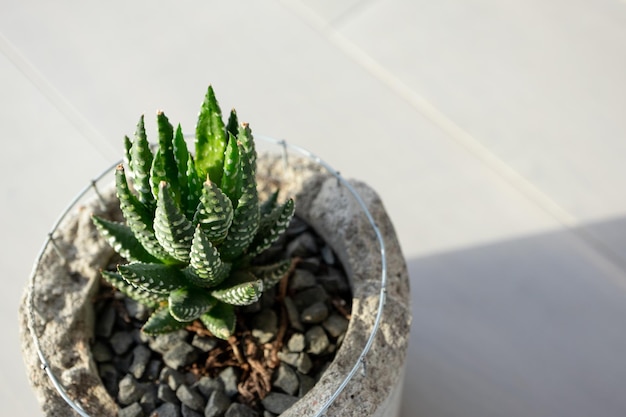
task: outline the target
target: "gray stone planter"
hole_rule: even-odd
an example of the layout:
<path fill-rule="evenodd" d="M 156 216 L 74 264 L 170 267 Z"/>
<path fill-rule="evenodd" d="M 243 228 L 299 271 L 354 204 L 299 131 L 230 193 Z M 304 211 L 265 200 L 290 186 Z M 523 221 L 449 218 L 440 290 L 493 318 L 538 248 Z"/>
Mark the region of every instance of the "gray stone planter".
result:
<path fill-rule="evenodd" d="M 282 415 L 286 417 L 317 416 L 322 409 L 329 416 L 394 416 L 398 415 L 411 316 L 407 269 L 392 225 L 379 198 L 373 190 L 363 183 L 355 182 L 344 184 L 309 159 L 290 156 L 288 165 L 280 156 L 264 155 L 258 162 L 259 186 L 263 192 L 279 186 L 284 194 L 296 196 L 297 213 L 311 225 L 337 253 L 350 279 L 354 297 L 351 321 L 344 341 L 333 362 L 312 390 Z M 77 207 L 62 221 L 42 254 L 20 308 L 22 350 L 29 377 L 46 416 L 67 416 L 76 414 L 61 396 L 42 367 L 38 348 L 49 365 L 47 371 L 54 375 L 69 397 L 92 416 L 117 416 L 117 406 L 106 392 L 95 370 L 88 343 L 93 335 L 94 317 L 91 299 L 97 290 L 100 269 L 106 267 L 113 253 L 107 245 L 99 239 L 90 221 L 90 215 L 107 209 L 99 198 L 93 199 Z M 348 188 L 355 189 L 370 213 L 384 242 L 386 254 L 386 291 L 381 291 L 382 261 L 377 235 L 368 217 Z M 113 207 L 117 204 L 112 188 L 100 192 L 106 205 Z M 379 322 L 377 318 L 381 292 L 385 301 Z M 32 292 L 34 309 L 29 312 L 27 299 Z M 370 335 L 378 323 L 378 330 L 370 340 Z M 37 334 L 37 347 L 31 332 Z M 368 353 L 362 356 L 367 345 Z M 29 330 L 29 316 L 32 326 Z"/>

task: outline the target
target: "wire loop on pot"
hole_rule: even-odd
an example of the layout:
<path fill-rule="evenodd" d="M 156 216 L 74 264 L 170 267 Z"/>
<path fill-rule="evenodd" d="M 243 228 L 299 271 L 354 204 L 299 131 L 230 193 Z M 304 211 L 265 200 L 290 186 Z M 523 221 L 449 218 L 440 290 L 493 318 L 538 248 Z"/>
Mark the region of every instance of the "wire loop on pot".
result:
<path fill-rule="evenodd" d="M 255 138 L 280 147 L 284 166 L 289 167 L 288 150 L 294 151 L 311 160 L 320 166 L 337 179 L 337 184 L 346 188 L 356 201 L 362 210 L 375 233 L 380 250 L 381 262 L 380 292 L 378 299 L 378 308 L 371 332 L 363 349 L 354 365 L 332 395 L 328 398 L 315 415 L 315 417 L 326 417 L 328 409 L 359 371 L 364 378 L 367 372 L 366 357 L 373 344 L 380 325 L 387 294 L 387 262 L 384 243 L 382 235 L 365 203 L 354 187 L 337 171 L 317 156 L 305 149 L 298 146 L 289 144 L 284 140 L 280 140 L 265 136 L 255 135 Z M 69 397 L 65 389 L 53 372 L 42 350 L 38 335 L 35 329 L 35 308 L 34 304 L 35 282 L 38 269 L 48 245 L 52 245 L 59 256 L 65 260 L 66 258 L 62 250 L 55 241 L 54 234 L 61 223 L 79 201 L 91 190 L 97 195 L 100 203 L 104 205 L 104 200 L 98 189 L 98 183 L 112 171 L 121 161 L 119 161 L 112 165 L 91 181 L 69 204 L 55 223 L 38 255 L 29 279 L 27 294 L 28 329 L 33 341 L 42 369 L 47 375 L 60 396 L 82 417 L 90 417 L 81 406 Z"/>

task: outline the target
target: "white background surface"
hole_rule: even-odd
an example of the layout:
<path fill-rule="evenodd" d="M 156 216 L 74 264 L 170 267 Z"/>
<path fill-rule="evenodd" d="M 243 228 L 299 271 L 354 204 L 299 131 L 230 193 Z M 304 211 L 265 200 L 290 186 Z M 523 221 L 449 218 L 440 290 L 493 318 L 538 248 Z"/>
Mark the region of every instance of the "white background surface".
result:
<path fill-rule="evenodd" d="M 0 124 L 2 128 L 0 228 L 4 301 L 0 306 L 0 324 L 7 330 L 0 359 L 0 403 L 6 416 L 40 415 L 24 373 L 18 345 L 16 310 L 34 258 L 59 212 L 88 181 L 121 155 L 123 134 L 131 134 L 141 112 L 151 120 L 156 109 L 164 109 L 171 120 L 191 130 L 206 86 L 213 83 L 223 110 L 234 106 L 255 132 L 287 139 L 318 154 L 348 177 L 365 180 L 379 192 L 396 227 L 410 269 L 414 317 L 403 402 L 403 417 L 626 416 L 626 179 L 626 3 L 622 0 L 527 1 L 301 0 L 229 2 L 203 1 L 111 1 L 107 2 L 0 0 Z"/>

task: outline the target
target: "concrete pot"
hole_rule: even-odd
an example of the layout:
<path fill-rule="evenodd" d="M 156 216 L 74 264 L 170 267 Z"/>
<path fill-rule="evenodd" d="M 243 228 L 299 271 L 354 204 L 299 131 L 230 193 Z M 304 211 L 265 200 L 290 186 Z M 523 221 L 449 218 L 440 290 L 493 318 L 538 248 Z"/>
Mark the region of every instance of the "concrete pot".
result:
<path fill-rule="evenodd" d="M 328 416 L 396 416 L 399 411 L 404 369 L 411 318 L 408 273 L 393 227 L 377 194 L 368 186 L 359 182 L 343 182 L 307 158 L 289 156 L 288 164 L 283 157 L 269 154 L 258 157 L 258 182 L 261 193 L 280 187 L 282 195 L 296 196 L 297 214 L 309 223 L 334 250 L 342 262 L 351 284 L 354 298 L 351 321 L 343 343 L 334 360 L 315 387 L 281 416 L 287 417 L 316 416 L 323 412 Z M 109 211 L 117 205 L 113 188 L 109 187 L 96 198 L 73 208 L 60 224 L 40 258 L 21 304 L 20 315 L 22 349 L 28 375 L 46 416 L 60 416 L 78 415 L 61 396 L 48 374 L 52 374 L 64 389 L 68 397 L 81 406 L 87 416 L 117 416 L 117 406 L 100 381 L 89 347 L 94 328 L 94 314 L 91 298 L 98 290 L 99 270 L 107 266 L 114 252 L 98 236 L 90 220 L 91 214 Z M 386 255 L 386 290 L 380 290 L 384 270 L 378 238 L 383 241 Z M 377 321 L 381 293 L 384 303 Z M 362 201 L 355 199 L 350 190 L 356 190 Z M 362 210 L 361 203 L 368 208 L 371 218 Z M 29 310 L 29 296 L 33 301 L 33 309 Z M 42 371 L 42 358 L 47 366 Z M 370 219 L 376 224 L 378 231 L 372 226 Z M 369 338 L 377 325 L 375 335 Z"/>

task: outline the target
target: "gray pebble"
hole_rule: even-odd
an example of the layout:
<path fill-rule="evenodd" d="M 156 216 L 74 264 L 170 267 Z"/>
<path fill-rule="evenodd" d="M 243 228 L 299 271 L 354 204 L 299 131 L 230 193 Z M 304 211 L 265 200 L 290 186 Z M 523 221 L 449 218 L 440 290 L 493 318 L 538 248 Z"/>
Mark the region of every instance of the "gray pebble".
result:
<path fill-rule="evenodd" d="M 276 414 L 281 414 L 294 404 L 298 399 L 297 397 L 285 394 L 279 393 L 271 392 L 261 401 L 266 410 Z"/>
<path fill-rule="evenodd" d="M 208 399 L 214 390 L 223 391 L 224 389 L 224 384 L 222 380 L 218 378 L 214 379 L 205 376 L 199 379 L 195 385 L 199 392 L 201 392 Z"/>
<path fill-rule="evenodd" d="M 326 264 L 330 265 L 334 265 L 335 263 L 335 255 L 332 249 L 329 245 L 324 245 L 320 251 L 322 258 Z"/>
<path fill-rule="evenodd" d="M 227 410 L 224 415 L 224 417 L 258 417 L 258 413 L 251 408 L 243 404 L 237 403 L 232 403 Z"/>
<path fill-rule="evenodd" d="M 203 396 L 197 391 L 188 387 L 187 385 L 181 385 L 176 392 L 177 397 L 181 402 L 183 404 L 194 410 L 199 411 L 203 410 L 205 406 L 205 400 Z"/>
<path fill-rule="evenodd" d="M 181 412 L 179 406 L 171 403 L 164 403 L 155 410 L 151 416 L 166 417 L 181 417 Z"/>
<path fill-rule="evenodd" d="M 270 412 L 266 410 L 264 410 L 263 415 L 263 417 L 276 417 L 276 415 L 275 414 Z"/>
<path fill-rule="evenodd" d="M 139 403 L 135 402 L 130 405 L 119 410 L 118 417 L 139 417 L 143 416 L 143 410 Z"/>
<path fill-rule="evenodd" d="M 300 355 L 300 353 L 292 352 L 287 351 L 289 350 L 280 350 L 277 355 L 279 359 L 283 362 L 293 366 L 297 366 L 298 358 Z"/>
<path fill-rule="evenodd" d="M 288 319 L 291 327 L 299 331 L 304 331 L 304 327 L 300 321 L 300 314 L 295 304 L 291 298 L 288 296 L 284 298 L 284 303 L 286 310 Z"/>
<path fill-rule="evenodd" d="M 338 314 L 333 313 L 324 321 L 323 326 L 330 336 L 336 338 L 344 334 L 347 330 L 349 322 L 346 318 Z"/>
<path fill-rule="evenodd" d="M 182 417 L 204 417 L 204 414 L 192 409 L 184 404 L 181 407 Z"/>
<path fill-rule="evenodd" d="M 144 345 L 137 345 L 133 350 L 133 357 L 132 362 L 129 368 L 130 373 L 132 373 L 135 378 L 140 379 L 143 375 L 145 371 L 151 356 L 151 351 Z"/>
<path fill-rule="evenodd" d="M 302 311 L 306 308 L 318 302 L 326 302 L 329 298 L 327 293 L 322 286 L 317 286 L 299 292 L 292 297 L 294 303 L 298 311 Z"/>
<path fill-rule="evenodd" d="M 290 338 L 287 343 L 287 347 L 290 352 L 303 352 L 306 346 L 306 340 L 304 334 L 300 333 L 294 333 Z"/>
<path fill-rule="evenodd" d="M 305 395 L 312 389 L 315 384 L 315 379 L 310 376 L 300 373 L 298 373 L 299 382 L 299 386 L 298 397 L 301 398 Z"/>
<path fill-rule="evenodd" d="M 290 291 L 297 292 L 309 288 L 314 287 L 317 283 L 316 279 L 313 273 L 307 270 L 301 269 L 295 269 L 295 270 L 290 280 L 289 287 Z"/>
<path fill-rule="evenodd" d="M 156 359 L 152 359 L 148 364 L 144 373 L 144 378 L 149 381 L 156 381 L 159 377 L 163 364 L 160 360 Z"/>
<path fill-rule="evenodd" d="M 306 339 L 308 347 L 308 352 L 317 355 L 324 353 L 329 346 L 330 343 L 327 334 L 321 326 L 312 326 L 305 334 Z"/>
<path fill-rule="evenodd" d="M 100 337 L 107 338 L 111 336 L 115 322 L 116 314 L 115 308 L 113 307 L 112 303 L 108 303 L 98 315 L 98 319 L 95 324 L 95 335 Z"/>
<path fill-rule="evenodd" d="M 231 400 L 223 391 L 219 390 L 214 390 L 211 394 L 208 399 L 206 407 L 204 412 L 206 417 L 216 417 L 221 416 L 224 414 L 231 404 Z"/>
<path fill-rule="evenodd" d="M 345 293 L 350 292 L 350 287 L 346 277 L 344 273 L 339 270 L 335 268 L 329 267 L 326 273 L 317 275 L 317 279 L 318 283 L 322 285 L 326 290 L 328 292 L 332 294 Z"/>
<path fill-rule="evenodd" d="M 258 315 L 254 316 L 253 323 L 252 335 L 258 339 L 259 343 L 268 343 L 276 336 L 278 329 L 278 319 L 276 313 L 270 309 L 266 309 L 261 311 Z"/>
<path fill-rule="evenodd" d="M 171 389 L 168 385 L 164 384 L 159 384 L 157 391 L 157 397 L 160 401 L 169 403 L 178 404 L 179 401 L 174 390 Z"/>
<path fill-rule="evenodd" d="M 224 386 L 224 392 L 230 397 L 232 397 L 238 393 L 237 385 L 239 377 L 234 367 L 228 367 L 221 371 L 218 376 L 219 378 L 223 382 Z"/>
<path fill-rule="evenodd" d="M 172 347 L 178 342 L 185 341 L 188 334 L 187 330 L 183 329 L 176 331 L 159 335 L 155 337 L 151 340 L 149 345 L 152 350 L 162 354 L 164 354 Z"/>
<path fill-rule="evenodd" d="M 303 352 L 301 353 L 300 353 L 296 362 L 295 366 L 299 373 L 308 374 L 312 368 L 313 365 L 309 355 L 307 353 Z"/>
<path fill-rule="evenodd" d="M 163 360 L 166 365 L 174 369 L 178 369 L 182 367 L 190 364 L 197 360 L 198 356 L 198 351 L 193 347 L 187 343 L 183 341 L 177 341 L 163 356 Z"/>
<path fill-rule="evenodd" d="M 117 331 L 110 337 L 109 341 L 113 350 L 117 355 L 121 355 L 128 351 L 130 347 L 134 344 L 134 340 L 132 332 L 126 331 Z"/>
<path fill-rule="evenodd" d="M 294 216 L 290 222 L 286 232 L 285 233 L 287 236 L 292 237 L 297 236 L 301 234 L 309 229 L 309 225 L 304 221 L 300 217 Z"/>
<path fill-rule="evenodd" d="M 149 309 L 142 304 L 130 298 L 124 298 L 124 303 L 129 316 L 143 322 L 148 318 L 149 314 Z"/>
<path fill-rule="evenodd" d="M 196 334 L 193 338 L 191 345 L 197 348 L 203 352 L 208 352 L 215 348 L 218 342 L 216 338 L 200 336 L 201 335 Z"/>
<path fill-rule="evenodd" d="M 295 371 L 288 365 L 284 363 L 281 363 L 278 368 L 274 376 L 273 387 L 277 388 L 282 391 L 288 394 L 293 395 L 297 393 L 299 386 L 299 380 L 297 375 Z"/>
<path fill-rule="evenodd" d="M 149 384 L 145 389 L 145 391 L 140 400 L 139 403 L 144 411 L 144 412 L 148 413 L 156 408 L 159 401 L 157 391 L 157 387 L 153 384 Z"/>
<path fill-rule="evenodd" d="M 184 375 L 176 370 L 166 366 L 162 369 L 159 377 L 159 381 L 166 384 L 174 391 L 176 391 L 180 385 L 184 383 L 185 378 Z"/>
<path fill-rule="evenodd" d="M 119 390 L 118 395 L 118 402 L 122 405 L 129 405 L 140 400 L 144 393 L 144 388 L 132 375 L 128 374 L 120 380 L 118 386 Z"/>
<path fill-rule="evenodd" d="M 113 397 L 117 396 L 119 388 L 118 383 L 118 379 L 120 375 L 117 369 L 110 363 L 103 363 L 98 366 L 99 375 L 106 389 Z"/>
<path fill-rule="evenodd" d="M 327 306 L 325 302 L 316 302 L 303 310 L 300 318 L 303 323 L 312 324 L 318 324 L 324 321 L 328 317 L 329 311 Z"/>
<path fill-rule="evenodd" d="M 288 258 L 295 257 L 299 257 L 304 258 L 318 253 L 319 250 L 314 236 L 308 232 L 303 232 L 288 243 L 286 250 L 286 254 Z"/>
<path fill-rule="evenodd" d="M 110 347 L 106 344 L 100 341 L 96 341 L 91 347 L 91 351 L 93 359 L 97 362 L 106 362 L 111 361 L 113 357 L 113 353 Z"/>

